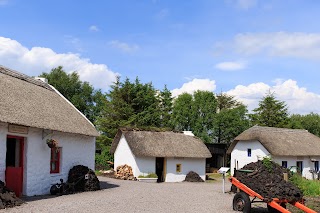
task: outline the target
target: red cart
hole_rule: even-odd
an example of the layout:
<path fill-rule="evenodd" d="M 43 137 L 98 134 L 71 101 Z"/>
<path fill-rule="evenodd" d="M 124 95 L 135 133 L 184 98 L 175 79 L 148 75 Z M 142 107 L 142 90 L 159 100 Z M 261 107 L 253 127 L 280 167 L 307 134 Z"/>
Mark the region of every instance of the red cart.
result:
<path fill-rule="evenodd" d="M 229 179 L 232 184 L 240 190 L 240 192 L 236 193 L 233 200 L 233 209 L 236 211 L 241 211 L 247 213 L 251 212 L 251 203 L 256 202 L 267 202 L 269 212 L 275 212 L 290 213 L 290 211 L 289 211 L 285 208 L 286 204 L 290 204 L 308 213 L 318 213 L 313 210 L 307 207 L 303 204 L 303 201 L 297 202 L 289 202 L 286 200 L 280 200 L 276 198 L 275 198 L 270 202 L 265 201 L 265 200 L 262 196 L 245 185 L 238 180 L 234 177 L 229 178 Z M 255 201 L 256 198 L 260 199 L 260 201 Z M 252 201 L 249 197 L 253 197 Z"/>

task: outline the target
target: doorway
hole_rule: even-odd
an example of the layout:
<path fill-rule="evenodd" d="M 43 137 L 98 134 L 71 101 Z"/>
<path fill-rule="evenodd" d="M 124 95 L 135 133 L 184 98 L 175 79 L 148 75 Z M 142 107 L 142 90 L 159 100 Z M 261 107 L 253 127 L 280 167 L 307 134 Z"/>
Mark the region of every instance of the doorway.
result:
<path fill-rule="evenodd" d="M 162 157 L 157 157 L 156 160 L 156 173 L 158 177 L 157 183 L 158 182 L 163 182 L 164 180 L 163 172 L 164 168 L 164 158 Z"/>
<path fill-rule="evenodd" d="M 23 167 L 24 145 L 24 139 L 23 137 L 11 136 L 7 136 L 6 147 L 7 147 L 6 158 L 6 172 L 5 176 L 6 182 L 6 186 L 14 191 L 19 198 L 22 194 L 23 184 Z"/>

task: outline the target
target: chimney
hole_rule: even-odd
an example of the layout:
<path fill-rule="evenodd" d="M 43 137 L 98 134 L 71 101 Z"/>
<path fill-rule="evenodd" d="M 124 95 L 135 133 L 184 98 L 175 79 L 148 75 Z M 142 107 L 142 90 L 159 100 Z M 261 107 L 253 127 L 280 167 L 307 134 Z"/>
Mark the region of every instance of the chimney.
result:
<path fill-rule="evenodd" d="M 40 77 L 34 77 L 34 79 L 41 81 L 48 84 L 48 80 L 46 78 Z"/>

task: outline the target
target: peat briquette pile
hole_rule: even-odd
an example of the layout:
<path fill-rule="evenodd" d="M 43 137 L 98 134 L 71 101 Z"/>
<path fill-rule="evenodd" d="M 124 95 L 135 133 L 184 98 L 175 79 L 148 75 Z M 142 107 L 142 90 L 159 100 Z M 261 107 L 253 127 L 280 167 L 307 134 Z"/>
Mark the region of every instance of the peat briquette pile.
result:
<path fill-rule="evenodd" d="M 271 201 L 272 198 L 285 199 L 289 201 L 289 202 L 293 202 L 298 201 L 302 199 L 303 195 L 302 191 L 289 181 L 285 181 L 283 177 L 283 173 L 288 171 L 277 164 L 271 161 L 268 162 L 267 166 L 261 161 L 259 161 L 254 163 L 250 163 L 244 166 L 241 170 L 255 170 L 251 173 L 241 172 L 237 172 L 236 177 L 239 181 L 258 193 L 268 201 Z"/>
<path fill-rule="evenodd" d="M 75 192 L 92 191 L 100 190 L 100 184 L 99 180 L 95 174 L 95 172 L 87 167 L 82 165 L 77 165 L 70 169 L 68 176 L 68 183 L 75 183 L 75 188 L 74 186 Z M 87 174 L 87 180 L 85 177 Z"/>
<path fill-rule="evenodd" d="M 186 176 L 185 181 L 190 182 L 204 182 L 204 181 L 196 172 L 192 171 L 190 171 Z"/>
<path fill-rule="evenodd" d="M 4 182 L 0 181 L 0 209 L 4 209 L 10 207 L 18 206 L 24 203 L 23 202 L 23 201 L 17 197 L 16 198 L 16 194 L 13 191 L 9 189 L 5 186 Z"/>

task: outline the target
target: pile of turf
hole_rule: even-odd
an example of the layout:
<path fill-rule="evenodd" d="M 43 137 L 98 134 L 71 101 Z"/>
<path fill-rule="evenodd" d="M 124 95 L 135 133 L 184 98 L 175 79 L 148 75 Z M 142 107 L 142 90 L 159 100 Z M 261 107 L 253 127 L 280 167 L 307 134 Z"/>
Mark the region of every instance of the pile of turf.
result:
<path fill-rule="evenodd" d="M 17 197 L 15 193 L 11 190 L 5 186 L 4 182 L 0 181 L 0 209 L 4 209 L 10 207 L 18 206 L 24 203 L 23 202 L 23 201 Z"/>
<path fill-rule="evenodd" d="M 253 173 L 242 172 L 236 171 L 236 177 L 239 181 L 258 193 L 268 201 L 271 201 L 272 198 L 285 199 L 289 201 L 289 202 L 293 202 L 298 201 L 302 199 L 303 195 L 302 191 L 289 181 L 285 181 L 284 178 L 283 173 L 288 171 L 277 164 L 271 161 L 266 164 L 261 161 L 257 161 L 259 162 L 250 163 L 244 166 L 241 170 L 253 170 Z"/>
<path fill-rule="evenodd" d="M 75 184 L 74 188 L 75 192 L 92 191 L 100 190 L 100 184 L 99 180 L 95 174 L 95 172 L 87 167 L 82 165 L 77 165 L 70 169 L 68 176 L 68 183 L 75 183 Z"/>
<path fill-rule="evenodd" d="M 204 182 L 204 181 L 196 172 L 190 171 L 186 176 L 185 181 L 190 182 Z"/>

